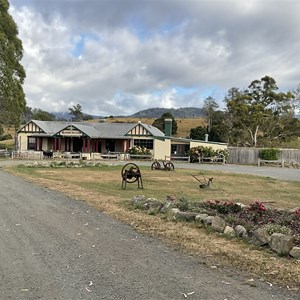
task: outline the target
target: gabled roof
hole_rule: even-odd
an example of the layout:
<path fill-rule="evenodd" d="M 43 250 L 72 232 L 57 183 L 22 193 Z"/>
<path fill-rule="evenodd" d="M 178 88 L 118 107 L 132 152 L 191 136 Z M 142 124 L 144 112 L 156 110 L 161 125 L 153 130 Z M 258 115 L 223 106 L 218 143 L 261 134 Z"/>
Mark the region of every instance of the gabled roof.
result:
<path fill-rule="evenodd" d="M 28 128 L 28 125 L 31 123 L 35 124 L 42 131 L 44 135 L 49 136 L 57 135 L 62 131 L 71 126 L 78 130 L 84 134 L 91 138 L 121 138 L 127 136 L 136 135 L 138 134 L 130 134 L 131 131 L 138 126 L 142 126 L 145 130 L 144 134 L 139 135 L 150 136 L 164 137 L 164 133 L 155 127 L 150 125 L 144 124 L 140 122 L 136 124 L 130 123 L 106 123 L 78 122 L 56 121 L 46 121 L 32 120 L 26 124 L 19 129 L 17 133 L 24 131 L 24 128 Z M 35 132 L 31 132 L 35 135 L 41 135 L 40 130 Z"/>
<path fill-rule="evenodd" d="M 126 134 L 126 135 L 135 136 L 152 136 L 163 137 L 165 136 L 163 132 L 162 132 L 157 128 L 151 125 L 145 124 L 144 124 L 139 121 L 139 122 L 132 127 Z"/>

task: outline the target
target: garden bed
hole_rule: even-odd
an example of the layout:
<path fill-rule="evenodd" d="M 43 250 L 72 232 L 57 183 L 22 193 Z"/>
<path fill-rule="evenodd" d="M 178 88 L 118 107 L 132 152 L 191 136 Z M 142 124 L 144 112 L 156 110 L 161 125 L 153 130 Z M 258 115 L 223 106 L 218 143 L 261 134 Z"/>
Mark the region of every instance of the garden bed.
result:
<path fill-rule="evenodd" d="M 171 199 L 167 198 L 166 202 L 162 203 L 155 199 L 151 198 L 147 200 L 140 197 L 137 199 L 133 197 L 133 205 L 137 208 L 149 210 L 151 214 L 166 213 L 171 210 L 172 220 L 181 221 L 195 221 L 206 225 L 212 225 L 214 218 L 222 223 L 220 232 L 226 234 L 225 226 L 231 236 L 242 237 L 254 241 L 257 245 L 257 235 L 263 233 L 264 242 L 259 242 L 261 246 L 269 244 L 270 247 L 271 239 L 273 234 L 279 234 L 288 237 L 292 240 L 293 247 L 299 254 L 300 246 L 300 208 L 296 208 L 291 210 L 282 210 L 269 208 L 262 202 L 256 201 L 247 206 L 240 203 L 235 203 L 227 201 L 218 201 L 193 202 L 183 197 L 177 200 L 174 198 Z"/>

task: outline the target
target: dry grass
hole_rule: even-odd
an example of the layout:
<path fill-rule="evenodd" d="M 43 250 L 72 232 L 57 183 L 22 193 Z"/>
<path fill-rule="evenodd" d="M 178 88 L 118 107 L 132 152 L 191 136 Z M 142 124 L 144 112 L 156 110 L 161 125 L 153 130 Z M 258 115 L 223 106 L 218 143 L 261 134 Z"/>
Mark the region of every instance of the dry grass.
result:
<path fill-rule="evenodd" d="M 15 142 L 15 140 L 13 139 L 8 139 L 10 140 L 6 140 L 0 141 L 0 144 L 3 145 L 3 149 L 4 147 L 11 148 L 14 146 Z"/>
<path fill-rule="evenodd" d="M 158 236 L 174 245 L 180 246 L 187 251 L 196 255 L 213 257 L 214 262 L 246 271 L 250 274 L 255 274 L 272 283 L 279 283 L 295 287 L 300 287 L 300 266 L 298 261 L 280 257 L 269 252 L 235 239 L 230 240 L 188 223 L 177 223 L 165 220 L 162 216 L 151 216 L 137 210 L 133 210 L 129 203 L 133 195 L 143 194 L 147 197 L 154 197 L 163 200 L 165 195 L 174 194 L 179 197 L 184 195 L 195 201 L 201 201 L 209 199 L 226 199 L 248 203 L 252 202 L 257 199 L 271 201 L 274 207 L 292 208 L 300 205 L 300 197 L 299 193 L 300 183 L 294 182 L 281 182 L 276 180 L 244 175 L 235 175 L 209 172 L 205 175 L 214 177 L 214 183 L 211 189 L 199 190 L 197 182 L 190 175 L 190 170 L 176 170 L 175 172 L 151 171 L 147 168 L 141 168 L 144 182 L 144 190 L 137 190 L 136 184 L 128 185 L 126 190 L 121 190 L 120 166 L 89 169 L 29 169 L 22 168 L 14 169 L 13 172 L 21 175 L 34 182 L 62 192 L 77 199 L 85 201 L 97 209 L 131 225 L 139 231 Z"/>
<path fill-rule="evenodd" d="M 15 142 L 14 138 L 12 139 L 0 141 L 1 146 L 0 148 L 7 148 L 12 149 L 14 147 L 15 143 Z M 4 130 L 4 134 L 11 134 L 12 137 L 14 137 L 16 133 L 14 128 L 5 127 L 3 128 Z"/>

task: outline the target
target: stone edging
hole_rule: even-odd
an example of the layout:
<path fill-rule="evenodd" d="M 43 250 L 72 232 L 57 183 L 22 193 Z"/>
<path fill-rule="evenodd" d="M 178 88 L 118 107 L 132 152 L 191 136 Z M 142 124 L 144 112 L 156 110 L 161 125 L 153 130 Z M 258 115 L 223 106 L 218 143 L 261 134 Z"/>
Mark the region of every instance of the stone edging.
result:
<path fill-rule="evenodd" d="M 251 243 L 257 246 L 267 246 L 273 251 L 280 255 L 289 255 L 293 258 L 300 259 L 300 247 L 295 246 L 293 245 L 294 237 L 290 235 L 279 233 L 274 233 L 271 235 L 261 228 L 255 230 L 250 238 L 245 227 L 238 225 L 233 228 L 227 224 L 224 219 L 218 216 L 212 216 L 203 213 L 187 212 L 181 212 L 178 208 L 174 208 L 174 202 L 175 198 L 168 196 L 165 202 L 163 203 L 154 198 L 150 198 L 146 199 L 144 195 L 132 197 L 132 205 L 137 208 L 146 210 L 151 214 L 156 214 L 160 213 L 167 214 L 169 220 L 178 221 L 194 222 L 202 226 L 213 229 L 215 231 L 228 236 L 244 238 Z"/>

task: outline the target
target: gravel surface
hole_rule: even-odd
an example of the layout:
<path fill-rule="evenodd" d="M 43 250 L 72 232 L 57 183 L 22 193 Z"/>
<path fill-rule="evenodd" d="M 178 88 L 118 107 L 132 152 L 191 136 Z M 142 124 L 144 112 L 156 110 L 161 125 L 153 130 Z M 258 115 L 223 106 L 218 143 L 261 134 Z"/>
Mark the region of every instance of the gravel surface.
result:
<path fill-rule="evenodd" d="M 291 299 L 299 299 L 299 295 L 254 278 L 255 287 L 248 284 L 252 276 L 210 265 L 208 258 L 197 258 L 183 253 L 154 238 L 137 233 L 130 227 L 95 210 L 81 201 L 71 199 L 59 193 L 35 185 L 0 170 L 0 268 L 1 280 L 0 299 L 24 299 L 33 300 L 37 299 L 62 300 L 97 299 L 126 299 L 131 300 L 140 299 L 180 299 L 227 300 L 240 299 L 246 300 Z"/>

